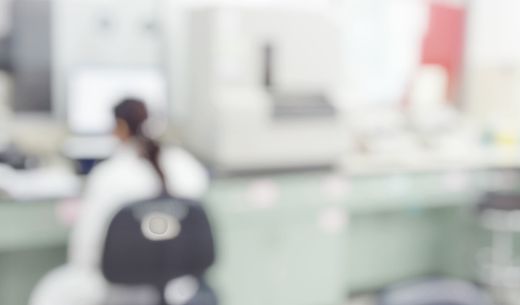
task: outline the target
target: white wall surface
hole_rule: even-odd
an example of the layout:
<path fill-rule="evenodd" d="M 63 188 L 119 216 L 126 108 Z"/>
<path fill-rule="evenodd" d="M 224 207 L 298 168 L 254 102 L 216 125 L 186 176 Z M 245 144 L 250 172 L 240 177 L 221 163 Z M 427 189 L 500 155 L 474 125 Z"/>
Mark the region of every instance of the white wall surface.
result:
<path fill-rule="evenodd" d="M 394 105 L 402 101 L 414 71 L 419 63 L 422 40 L 426 30 L 428 19 L 428 8 L 426 0 L 344 0 L 342 6 L 343 26 L 345 33 L 346 54 L 345 52 L 347 77 L 345 85 L 347 87 L 349 100 L 353 103 L 359 104 Z"/>
<path fill-rule="evenodd" d="M 520 31 L 520 0 L 474 0 L 469 2 L 470 12 L 468 23 L 468 38 L 466 50 L 467 59 L 466 74 L 466 105 L 471 114 L 479 120 L 491 125 L 504 125 L 514 128 L 520 128 L 518 117 L 520 117 Z"/>

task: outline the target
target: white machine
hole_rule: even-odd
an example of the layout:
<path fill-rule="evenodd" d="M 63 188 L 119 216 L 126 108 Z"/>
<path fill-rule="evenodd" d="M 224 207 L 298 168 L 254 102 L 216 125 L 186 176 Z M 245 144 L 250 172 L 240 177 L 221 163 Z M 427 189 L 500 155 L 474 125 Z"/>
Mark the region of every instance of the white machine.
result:
<path fill-rule="evenodd" d="M 189 122 L 185 132 L 185 141 L 196 154 L 218 170 L 227 171 L 244 171 L 325 166 L 334 163 L 346 146 L 347 141 L 343 126 L 343 116 L 338 106 L 338 94 L 341 83 L 341 35 L 336 25 L 324 15 L 301 11 L 293 11 L 271 8 L 228 8 L 203 9 L 193 12 L 189 26 L 191 74 Z"/>
<path fill-rule="evenodd" d="M 166 128 L 168 117 L 167 91 L 165 78 L 158 68 L 119 68 L 92 67 L 79 70 L 69 79 L 67 117 L 68 127 L 72 134 L 65 144 L 64 151 L 68 157 L 79 159 L 88 158 L 96 158 L 103 159 L 111 155 L 116 143 L 112 136 L 112 132 L 115 126 L 115 121 L 113 117 L 113 107 L 124 98 L 129 97 L 139 98 L 146 102 L 150 116 L 154 123 L 158 121 L 162 125 L 154 124 L 155 128 Z"/>
<path fill-rule="evenodd" d="M 147 101 L 154 112 L 165 116 L 159 119 L 167 118 L 169 111 L 164 73 L 162 74 L 160 32 L 156 14 L 158 1 L 148 0 L 123 1 L 119 0 L 52 0 L 52 29 L 53 111 L 57 117 L 66 121 L 70 135 L 64 145 L 63 152 L 72 159 L 104 159 L 111 155 L 115 142 L 111 135 L 113 126 L 112 107 L 122 98 L 128 96 L 140 97 Z"/>
<path fill-rule="evenodd" d="M 88 135 L 103 135 L 110 134 L 116 125 L 113 116 L 113 107 L 124 98 L 129 97 L 140 98 L 145 102 L 152 118 L 166 123 L 168 119 L 167 89 L 165 79 L 160 70 L 152 68 L 85 68 L 77 71 L 70 79 L 68 89 L 68 107 L 67 116 L 69 128 L 73 134 Z"/>

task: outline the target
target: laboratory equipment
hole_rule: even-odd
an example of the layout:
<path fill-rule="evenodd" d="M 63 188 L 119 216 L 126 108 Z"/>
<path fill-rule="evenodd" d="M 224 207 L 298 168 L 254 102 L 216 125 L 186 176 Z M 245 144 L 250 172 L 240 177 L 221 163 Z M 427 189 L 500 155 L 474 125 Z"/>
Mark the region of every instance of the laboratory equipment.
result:
<path fill-rule="evenodd" d="M 52 0 L 15 0 L 2 2 L 2 24 L 0 24 L 0 70 L 8 71 L 13 79 L 13 100 L 12 107 L 17 112 L 40 112 L 47 113 L 51 111 L 52 99 L 51 37 L 52 31 L 51 12 Z"/>
<path fill-rule="evenodd" d="M 461 82 L 460 78 L 463 66 L 464 58 L 464 44 L 466 40 L 467 8 L 465 2 L 453 3 L 431 2 L 429 5 L 429 11 L 428 26 L 423 40 L 421 62 L 422 65 L 436 65 L 443 68 L 445 72 L 446 85 L 443 94 L 443 99 L 454 104 L 458 102 Z"/>
<path fill-rule="evenodd" d="M 141 98 L 146 104 L 152 124 L 150 128 L 159 133 L 166 128 L 168 121 L 167 89 L 164 77 L 159 69 L 155 68 L 141 67 L 131 68 L 91 67 L 81 69 L 72 75 L 69 83 L 67 120 L 71 135 L 65 143 L 63 149 L 66 156 L 75 160 L 82 160 L 90 163 L 107 158 L 111 155 L 117 143 L 112 134 L 115 124 L 113 116 L 113 107 L 124 98 L 129 97 Z M 89 172 L 89 165 L 84 172 Z"/>
<path fill-rule="evenodd" d="M 81 189 L 81 179 L 75 175 L 65 167 L 59 166 L 48 166 L 19 171 L 0 163 L 0 191 L 1 197 L 5 197 L 11 200 L 22 202 L 63 199 L 66 198 L 76 198 L 80 195 Z"/>
<path fill-rule="evenodd" d="M 328 166 L 344 151 L 347 141 L 343 128 L 343 113 L 338 105 L 340 101 L 341 71 L 341 46 L 340 31 L 327 15 L 302 11 L 264 7 L 260 8 L 219 7 L 194 11 L 189 24 L 191 77 L 188 123 L 184 127 L 185 143 L 202 159 L 220 171 L 247 171 L 261 169 L 274 169 Z"/>
<path fill-rule="evenodd" d="M 35 156 L 30 156 L 20 150 L 15 144 L 11 143 L 7 143 L 4 145 L 0 145 L 0 164 L 4 164 L 16 169 L 26 169 L 34 167 L 38 164 L 38 160 Z"/>
<path fill-rule="evenodd" d="M 159 69 L 149 68 L 127 68 L 93 67 L 79 70 L 71 76 L 68 88 L 68 127 L 73 134 L 92 135 L 103 135 L 110 134 L 116 125 L 113 116 L 113 107 L 123 99 L 127 97 L 141 98 L 145 103 L 152 119 L 164 121 L 168 120 L 167 113 L 167 90 L 163 75 Z"/>
<path fill-rule="evenodd" d="M 378 105 L 367 105 L 362 107 L 354 107 L 349 110 L 349 124 L 353 142 L 350 152 L 341 160 L 340 165 L 344 170 L 350 174 L 368 174 L 389 172 L 400 172 L 404 170 L 414 170 L 426 163 L 426 157 L 424 148 L 421 144 L 416 134 L 408 127 L 406 117 L 403 111 L 399 108 L 392 105 L 388 106 Z"/>
<path fill-rule="evenodd" d="M 77 75 L 78 71 L 86 67 L 144 67 L 151 68 L 160 66 L 161 51 L 156 18 L 157 0 L 138 0 L 122 3 L 117 0 L 94 1 L 88 0 L 53 0 L 53 35 L 52 39 L 53 57 L 53 93 L 57 116 L 64 119 L 67 115 L 67 108 L 69 95 L 70 77 Z"/>
<path fill-rule="evenodd" d="M 60 0 L 53 0 L 52 11 L 53 18 L 52 45 L 53 55 L 52 70 L 53 96 L 56 116 L 66 122 L 71 134 L 63 148 L 65 155 L 76 160 L 85 160 L 88 169 L 96 161 L 110 156 L 116 143 L 111 135 L 111 129 L 114 123 L 111 117 L 111 107 L 124 95 L 134 95 L 148 101 L 154 117 L 159 113 L 158 120 L 162 120 L 167 117 L 166 90 L 159 64 L 160 50 L 155 17 L 157 1 L 137 0 L 122 6 L 120 1 Z"/>

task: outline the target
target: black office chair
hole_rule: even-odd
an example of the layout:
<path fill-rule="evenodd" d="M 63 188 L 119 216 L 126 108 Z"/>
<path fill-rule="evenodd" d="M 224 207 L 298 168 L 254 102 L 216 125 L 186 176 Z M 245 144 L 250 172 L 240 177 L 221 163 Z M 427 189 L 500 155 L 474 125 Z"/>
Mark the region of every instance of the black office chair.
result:
<path fill-rule="evenodd" d="M 108 230 L 102 257 L 102 271 L 106 279 L 113 284 L 126 285 L 152 285 L 159 291 L 160 305 L 217 305 L 216 296 L 203 280 L 204 273 L 213 264 L 215 256 L 213 236 L 205 211 L 198 202 L 170 197 L 162 197 L 152 200 L 137 202 L 125 207 L 116 214 L 111 223 Z M 175 291 L 167 293 L 167 285 L 175 281 L 181 282 L 179 293 L 180 297 L 176 298 Z M 186 284 L 196 291 L 186 295 Z"/>

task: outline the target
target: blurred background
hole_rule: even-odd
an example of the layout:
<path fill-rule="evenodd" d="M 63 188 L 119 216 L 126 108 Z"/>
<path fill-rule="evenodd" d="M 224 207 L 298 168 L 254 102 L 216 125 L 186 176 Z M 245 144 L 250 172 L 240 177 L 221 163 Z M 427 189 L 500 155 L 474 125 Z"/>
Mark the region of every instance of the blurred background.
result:
<path fill-rule="evenodd" d="M 180 147 L 200 162 L 211 180 L 202 198 L 213 228 L 218 258 L 206 277 L 223 305 L 283 304 L 288 305 L 434 305 L 520 304 L 520 198 L 520 0 L 0 0 L 0 304 L 5 305 L 28 305 L 31 293 L 48 272 L 66 263 L 69 236 L 76 223 L 89 174 L 114 155 L 120 143 L 113 135 L 112 109 L 123 97 L 134 96 L 144 99 L 149 112 L 148 133 L 167 147 Z"/>

